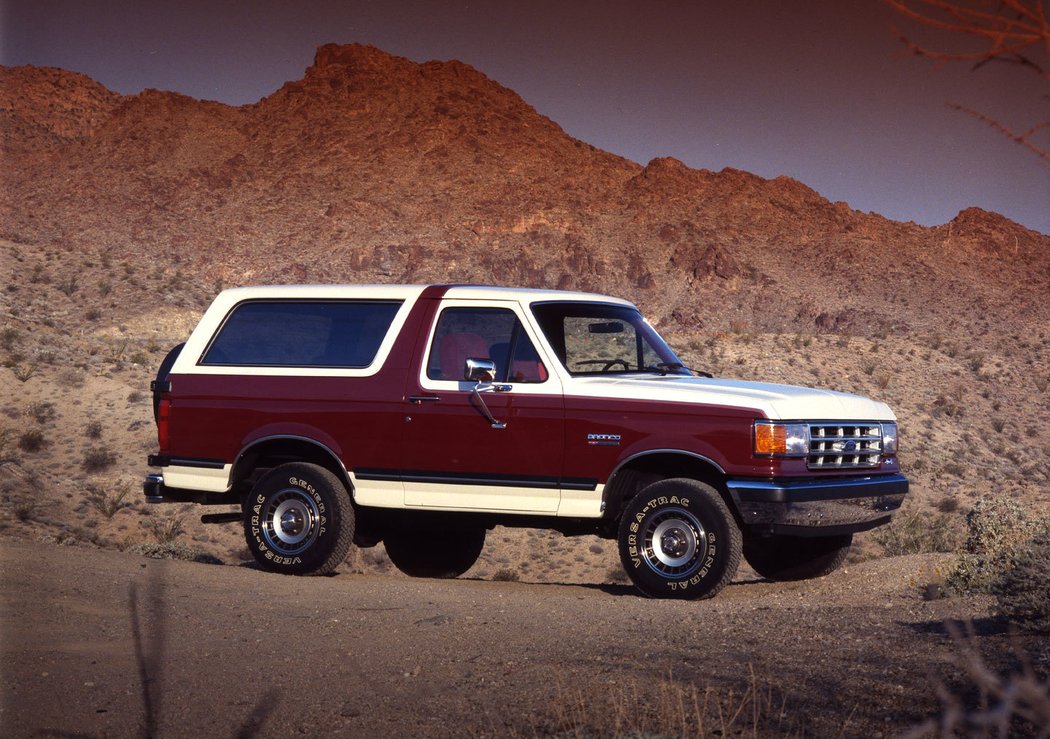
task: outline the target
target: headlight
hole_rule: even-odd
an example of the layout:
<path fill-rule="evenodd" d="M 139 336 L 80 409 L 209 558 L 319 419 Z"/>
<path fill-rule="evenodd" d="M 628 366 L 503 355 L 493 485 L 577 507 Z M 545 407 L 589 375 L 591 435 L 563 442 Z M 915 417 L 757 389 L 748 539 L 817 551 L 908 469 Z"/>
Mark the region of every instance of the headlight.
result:
<path fill-rule="evenodd" d="M 896 423 L 882 423 L 883 451 L 883 455 L 896 455 L 898 448 L 898 431 Z"/>
<path fill-rule="evenodd" d="M 757 421 L 754 425 L 754 451 L 756 455 L 781 457 L 786 456 L 806 456 L 809 451 L 809 433 L 807 424 L 791 424 Z"/>

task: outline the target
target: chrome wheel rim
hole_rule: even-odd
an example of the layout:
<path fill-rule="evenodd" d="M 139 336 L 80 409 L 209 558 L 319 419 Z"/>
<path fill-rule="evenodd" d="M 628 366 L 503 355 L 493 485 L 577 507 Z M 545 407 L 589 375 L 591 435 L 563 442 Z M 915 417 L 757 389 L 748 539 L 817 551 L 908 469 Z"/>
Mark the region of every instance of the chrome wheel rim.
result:
<path fill-rule="evenodd" d="M 644 559 L 648 567 L 661 576 L 676 579 L 691 576 L 699 569 L 706 557 L 708 549 L 708 535 L 700 521 L 688 510 L 676 507 L 666 509 L 653 516 L 645 524 L 642 537 Z"/>
<path fill-rule="evenodd" d="M 263 518 L 262 534 L 267 545 L 282 555 L 293 555 L 301 553 L 310 547 L 316 540 L 319 534 L 321 517 L 319 509 L 313 498 L 301 490 L 290 488 L 280 492 L 268 501 Z"/>

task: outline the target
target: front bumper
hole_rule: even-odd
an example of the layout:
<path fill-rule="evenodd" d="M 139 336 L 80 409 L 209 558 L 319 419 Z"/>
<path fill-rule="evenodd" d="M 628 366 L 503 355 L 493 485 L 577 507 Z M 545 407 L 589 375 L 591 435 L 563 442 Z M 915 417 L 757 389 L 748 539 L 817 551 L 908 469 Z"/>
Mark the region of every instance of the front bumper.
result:
<path fill-rule="evenodd" d="M 740 479 L 727 481 L 726 486 L 744 526 L 755 532 L 806 536 L 826 536 L 864 531 L 889 522 L 893 514 L 901 505 L 908 491 L 908 479 L 899 473 L 861 477 L 782 481 Z"/>

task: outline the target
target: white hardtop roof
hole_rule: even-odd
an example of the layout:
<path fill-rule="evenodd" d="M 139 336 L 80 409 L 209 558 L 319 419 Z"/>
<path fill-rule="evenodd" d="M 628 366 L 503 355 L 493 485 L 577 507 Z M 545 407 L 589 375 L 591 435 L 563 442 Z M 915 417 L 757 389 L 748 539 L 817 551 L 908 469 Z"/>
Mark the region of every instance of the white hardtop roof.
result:
<path fill-rule="evenodd" d="M 615 303 L 631 306 L 630 302 L 619 298 L 592 293 L 545 289 L 521 288 L 516 288 L 480 285 L 454 285 L 449 288 L 444 297 L 450 299 L 473 299 L 512 300 L 528 303 L 548 301 L 578 301 Z"/>
<path fill-rule="evenodd" d="M 315 299 L 319 298 L 336 299 L 370 298 L 375 299 L 415 299 L 426 289 L 428 285 L 350 285 L 321 284 L 317 285 L 270 285 L 229 288 L 222 293 L 223 303 L 232 304 L 249 299 L 284 298 Z M 524 288 L 516 288 L 481 285 L 451 285 L 443 297 L 447 299 L 518 301 L 524 303 L 551 301 L 577 301 L 613 303 L 633 307 L 631 302 L 618 298 L 592 293 Z"/>

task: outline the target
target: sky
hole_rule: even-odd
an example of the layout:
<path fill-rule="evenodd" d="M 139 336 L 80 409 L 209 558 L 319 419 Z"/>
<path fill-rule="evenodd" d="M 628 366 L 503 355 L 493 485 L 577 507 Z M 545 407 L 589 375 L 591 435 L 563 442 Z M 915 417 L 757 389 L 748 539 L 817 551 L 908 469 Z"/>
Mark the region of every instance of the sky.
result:
<path fill-rule="evenodd" d="M 899 220 L 937 226 L 971 205 L 994 211 L 1050 235 L 1050 168 L 1035 155 L 980 122 L 948 107 L 950 102 L 974 108 L 1021 130 L 1050 116 L 1047 83 L 1020 67 L 992 64 L 975 71 L 960 63 L 937 64 L 907 55 L 891 27 L 913 28 L 877 0 L 634 0 L 416 0 L 0 0 L 0 64 L 54 66 L 80 72 L 125 95 L 151 87 L 233 104 L 252 103 L 302 75 L 321 43 L 367 43 L 416 61 L 459 59 L 513 90 L 575 138 L 642 164 L 658 156 L 672 156 L 692 167 L 716 170 L 731 166 L 769 178 L 787 174 L 833 200 Z"/>

